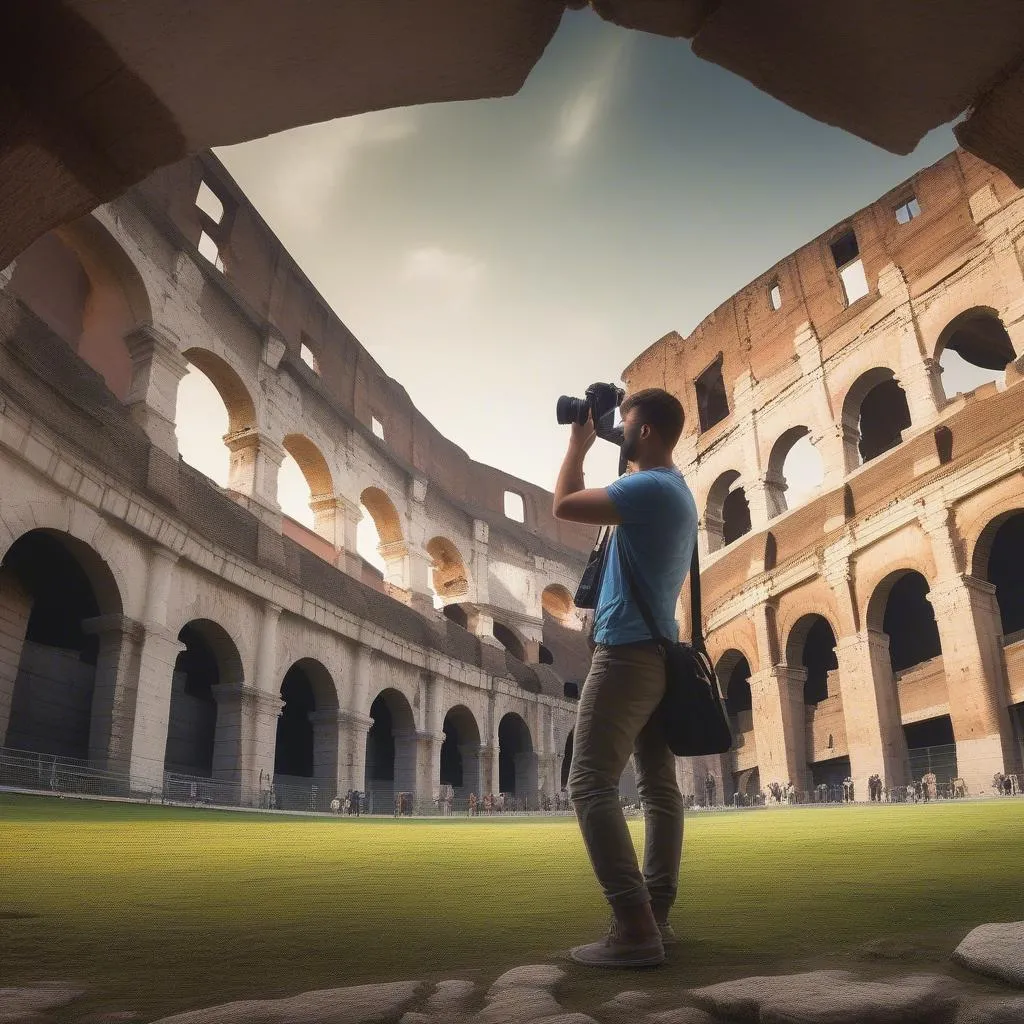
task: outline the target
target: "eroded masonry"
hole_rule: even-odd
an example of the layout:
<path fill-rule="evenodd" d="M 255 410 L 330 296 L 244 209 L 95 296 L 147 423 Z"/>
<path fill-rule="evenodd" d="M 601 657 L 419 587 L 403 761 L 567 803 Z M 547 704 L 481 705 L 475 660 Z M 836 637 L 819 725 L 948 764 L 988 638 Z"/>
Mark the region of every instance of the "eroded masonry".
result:
<path fill-rule="evenodd" d="M 567 777 L 578 688 L 590 664 L 585 635 L 571 596 L 595 532 L 553 520 L 550 493 L 471 460 L 429 424 L 333 314 L 214 157 L 207 155 L 162 170 L 118 200 L 42 237 L 5 270 L 0 295 L 0 555 L 0 737 L 3 747 L 124 774 L 134 792 L 160 792 L 170 777 L 222 800 L 265 804 L 270 787 L 317 784 L 322 795 L 361 789 L 387 808 L 394 793 L 412 793 L 421 805 L 450 785 L 457 797 L 503 792 L 530 808 L 561 791 Z M 227 409 L 231 477 L 222 489 L 179 458 L 175 419 L 179 383 L 191 365 L 211 380 Z M 313 530 L 281 514 L 277 475 L 286 452 L 298 463 L 308 486 Z M 374 522 L 384 573 L 367 564 L 356 551 L 356 528 L 364 514 Z"/>
<path fill-rule="evenodd" d="M 892 792 L 931 771 L 972 795 L 992 794 L 993 777 L 1021 773 L 1024 708 L 1024 446 L 1022 431 L 1024 331 L 1024 196 L 1002 173 L 960 149 L 793 253 L 716 309 L 686 338 L 670 333 L 638 357 L 623 374 L 629 390 L 666 385 L 683 401 L 688 423 L 675 455 L 699 502 L 705 626 L 737 738 L 733 752 L 688 766 L 683 790 L 699 794 L 709 771 L 720 793 L 748 796 L 788 781 L 804 793 L 852 779 L 856 800 L 868 799 L 871 776 Z"/>

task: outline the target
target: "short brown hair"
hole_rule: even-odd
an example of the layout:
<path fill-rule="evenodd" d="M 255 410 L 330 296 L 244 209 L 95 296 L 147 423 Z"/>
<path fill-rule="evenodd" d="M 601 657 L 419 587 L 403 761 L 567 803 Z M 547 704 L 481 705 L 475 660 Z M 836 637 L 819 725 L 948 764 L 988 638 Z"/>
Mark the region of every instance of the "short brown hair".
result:
<path fill-rule="evenodd" d="M 633 408 L 637 409 L 642 423 L 650 425 L 668 447 L 673 450 L 681 435 L 684 424 L 684 411 L 682 405 L 675 396 L 660 388 L 648 388 L 626 396 L 620 407 L 620 414 L 624 419 Z"/>

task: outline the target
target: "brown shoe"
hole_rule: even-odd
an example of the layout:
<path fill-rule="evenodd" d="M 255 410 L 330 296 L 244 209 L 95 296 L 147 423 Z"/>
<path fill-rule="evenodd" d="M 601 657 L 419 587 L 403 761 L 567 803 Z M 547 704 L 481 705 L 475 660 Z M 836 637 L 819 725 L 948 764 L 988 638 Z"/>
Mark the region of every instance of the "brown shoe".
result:
<path fill-rule="evenodd" d="M 679 940 L 671 925 L 666 922 L 664 923 L 659 923 L 659 929 L 661 936 L 663 946 L 677 944 Z"/>
<path fill-rule="evenodd" d="M 656 936 L 637 942 L 624 940 L 621 935 L 614 919 L 604 940 L 572 948 L 569 954 L 572 960 L 583 965 L 603 967 L 633 967 L 656 966 L 662 964 L 666 958 L 661 936 Z"/>

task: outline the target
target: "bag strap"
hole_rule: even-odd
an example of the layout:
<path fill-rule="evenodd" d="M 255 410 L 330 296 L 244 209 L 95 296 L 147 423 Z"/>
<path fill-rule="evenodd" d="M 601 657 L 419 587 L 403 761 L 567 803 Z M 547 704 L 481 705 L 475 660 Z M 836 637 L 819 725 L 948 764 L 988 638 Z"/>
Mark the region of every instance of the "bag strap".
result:
<path fill-rule="evenodd" d="M 691 622 L 691 633 L 690 646 L 700 651 L 706 651 L 702 627 L 698 545 L 695 537 L 690 570 Z M 661 635 L 654 622 L 648 603 L 640 591 L 632 571 L 631 560 L 616 536 L 616 550 L 633 597 L 649 630 L 656 641 L 666 645 L 669 641 Z"/>

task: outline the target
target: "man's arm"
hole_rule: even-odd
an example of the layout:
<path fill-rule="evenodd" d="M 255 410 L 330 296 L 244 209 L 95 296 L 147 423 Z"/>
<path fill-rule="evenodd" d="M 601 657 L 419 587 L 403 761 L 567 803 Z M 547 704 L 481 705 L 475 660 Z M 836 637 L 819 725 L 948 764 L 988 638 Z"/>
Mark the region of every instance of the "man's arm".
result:
<path fill-rule="evenodd" d="M 595 525 L 618 525 L 621 521 L 620 514 L 605 488 L 585 489 L 583 463 L 586 455 L 596 438 L 596 432 L 590 417 L 584 425 L 573 423 L 569 446 L 560 470 L 554 493 L 553 515 L 557 519 Z"/>

